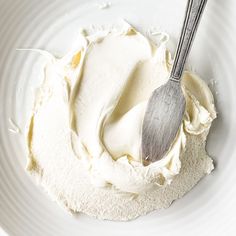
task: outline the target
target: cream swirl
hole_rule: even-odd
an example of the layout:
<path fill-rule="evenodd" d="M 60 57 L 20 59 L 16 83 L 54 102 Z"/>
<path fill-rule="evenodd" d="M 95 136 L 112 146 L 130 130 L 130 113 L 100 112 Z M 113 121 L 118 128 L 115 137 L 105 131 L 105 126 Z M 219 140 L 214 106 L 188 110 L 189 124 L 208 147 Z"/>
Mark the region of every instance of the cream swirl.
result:
<path fill-rule="evenodd" d="M 153 43 L 126 23 L 120 31 L 105 30 L 96 34 L 88 35 L 81 34 L 77 46 L 61 59 L 57 59 L 51 55 L 44 52 L 49 58 L 45 71 L 45 79 L 37 94 L 28 132 L 28 145 L 30 156 L 29 168 L 31 168 L 35 153 L 34 146 L 40 147 L 40 139 L 34 139 L 34 126 L 44 128 L 44 117 L 48 116 L 55 125 L 54 129 L 60 128 L 55 124 L 64 124 L 63 129 L 71 133 L 71 138 L 66 141 L 78 159 L 78 165 L 82 163 L 86 166 L 92 183 L 96 186 L 117 189 L 123 192 L 138 193 L 171 183 L 174 177 L 179 173 L 181 166 L 180 156 L 184 151 L 186 143 L 186 133 L 198 135 L 209 129 L 212 121 L 216 116 L 212 94 L 206 84 L 198 76 L 185 71 L 182 81 L 182 87 L 187 103 L 184 119 L 177 135 L 167 154 L 161 160 L 146 166 L 142 164 L 140 152 L 141 128 L 147 102 L 153 90 L 166 82 L 168 78 L 171 61 L 170 55 L 166 48 L 166 40 L 162 40 L 157 44 Z M 52 114 L 45 108 L 49 106 L 60 107 L 64 114 Z M 56 138 L 48 136 L 44 138 L 49 145 L 59 147 L 55 143 Z M 40 157 L 40 151 L 37 151 L 37 156 Z"/>

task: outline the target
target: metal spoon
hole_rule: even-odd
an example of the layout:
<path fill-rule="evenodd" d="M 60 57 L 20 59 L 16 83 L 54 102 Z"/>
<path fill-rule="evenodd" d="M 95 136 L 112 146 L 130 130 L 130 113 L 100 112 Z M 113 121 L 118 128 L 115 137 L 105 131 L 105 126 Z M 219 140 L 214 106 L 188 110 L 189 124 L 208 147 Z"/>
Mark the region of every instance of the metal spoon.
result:
<path fill-rule="evenodd" d="M 184 96 L 182 92 L 181 85 L 180 83 L 186 59 L 189 53 L 200 19 L 207 1 L 208 0 L 188 0 L 184 23 L 182 29 L 181 34 L 175 56 L 174 62 L 168 82 L 155 90 L 149 100 L 143 123 L 142 132 L 142 157 L 144 165 L 161 159 L 169 149 L 176 136 L 182 122 L 186 104 Z"/>

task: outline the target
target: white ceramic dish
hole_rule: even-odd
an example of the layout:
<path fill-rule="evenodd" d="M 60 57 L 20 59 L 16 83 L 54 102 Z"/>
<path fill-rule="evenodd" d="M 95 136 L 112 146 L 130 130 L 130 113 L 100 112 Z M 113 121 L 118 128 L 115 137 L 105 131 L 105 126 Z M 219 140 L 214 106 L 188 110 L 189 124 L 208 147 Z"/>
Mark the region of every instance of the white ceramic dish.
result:
<path fill-rule="evenodd" d="M 124 18 L 138 29 L 144 33 L 156 26 L 159 29 L 164 30 L 171 35 L 170 49 L 173 51 L 182 22 L 186 1 L 180 0 L 138 0 L 112 0 L 110 8 L 100 9 L 99 5 L 104 1 L 64 0 L 51 1 L 47 0 L 36 1 L 28 0 L 0 0 L 0 225 L 10 235 L 25 236 L 60 235 L 110 235 L 166 235 L 215 235 L 235 235 L 236 231 L 236 186 L 235 182 L 236 176 L 236 152 L 235 148 L 236 132 L 236 97 L 233 93 L 236 89 L 236 62 L 234 55 L 236 48 L 235 38 L 236 30 L 236 2 L 232 0 L 210 0 L 204 15 L 188 62 L 209 84 L 216 99 L 216 104 L 219 115 L 212 127 L 207 147 L 209 153 L 215 160 L 216 168 L 212 175 L 205 178 L 189 193 L 183 198 L 175 202 L 169 209 L 155 212 L 127 223 L 100 221 L 81 214 L 75 219 L 51 201 L 43 191 L 35 185 L 24 170 L 26 162 L 26 154 L 23 135 L 10 132 L 8 128 L 13 128 L 8 118 L 13 119 L 24 133 L 24 127 L 26 123 L 33 95 L 32 91 L 40 82 L 41 77 L 34 72 L 41 64 L 40 56 L 34 53 L 16 51 L 16 48 L 40 48 L 48 50 L 58 55 L 62 55 L 70 46 L 80 27 L 95 24 L 114 22 L 120 18 Z"/>

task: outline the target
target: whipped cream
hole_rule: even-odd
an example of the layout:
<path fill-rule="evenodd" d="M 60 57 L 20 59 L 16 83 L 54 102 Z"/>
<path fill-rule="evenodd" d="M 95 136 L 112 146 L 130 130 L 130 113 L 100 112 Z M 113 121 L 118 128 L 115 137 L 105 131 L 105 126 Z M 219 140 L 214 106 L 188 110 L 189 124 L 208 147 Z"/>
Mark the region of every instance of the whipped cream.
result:
<path fill-rule="evenodd" d="M 146 166 L 142 164 L 140 149 L 142 123 L 148 100 L 153 90 L 167 81 L 171 65 L 171 57 L 166 48 L 167 38 L 165 32 L 163 39 L 158 42 L 153 43 L 125 22 L 122 27 L 109 29 L 86 35 L 82 32 L 72 50 L 59 60 L 47 52 L 38 50 L 47 60 L 44 80 L 37 92 L 32 114 L 29 125 L 27 138 L 29 154 L 27 168 L 29 172 L 38 178 L 47 191 L 67 208 L 73 211 L 81 211 L 100 218 L 119 220 L 130 219 L 154 209 L 158 209 L 169 206 L 172 201 L 182 195 L 192 187 L 200 178 L 213 169 L 212 161 L 205 152 L 205 140 L 212 122 L 216 115 L 213 97 L 205 82 L 196 75 L 189 72 L 184 73 L 182 81 L 182 87 L 186 100 L 186 109 L 183 122 L 175 139 L 168 152 L 161 160 Z M 190 161 L 198 160 L 201 164 L 189 164 L 187 172 L 194 170 L 192 178 L 186 180 L 181 174 L 182 166 Z M 101 203 L 104 199 L 117 204 L 105 204 Z M 90 197 L 91 192 L 96 193 L 95 199 Z M 140 205 L 146 199 L 145 206 Z M 126 205 L 129 201 L 129 213 Z M 168 194 L 168 187 L 173 191 Z M 165 201 L 161 200 L 164 196 L 165 190 Z"/>

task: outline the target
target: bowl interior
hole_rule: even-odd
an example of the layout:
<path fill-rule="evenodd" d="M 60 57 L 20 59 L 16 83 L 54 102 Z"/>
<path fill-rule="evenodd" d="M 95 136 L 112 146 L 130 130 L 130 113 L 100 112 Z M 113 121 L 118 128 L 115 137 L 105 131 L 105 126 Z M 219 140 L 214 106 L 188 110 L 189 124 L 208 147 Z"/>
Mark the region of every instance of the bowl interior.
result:
<path fill-rule="evenodd" d="M 81 27 L 106 24 L 110 24 L 121 18 L 125 19 L 144 34 L 151 37 L 149 32 L 154 30 L 165 31 L 170 34 L 169 49 L 174 52 L 185 10 L 186 1 L 178 0 L 139 0 L 112 0 L 109 9 L 100 9 L 101 1 L 72 0 L 68 1 L 59 0 L 50 2 L 46 0 L 38 1 L 23 0 L 19 1 L 8 1 L 0 0 L 1 5 L 0 12 L 0 107 L 0 214 L 0 225 L 11 235 L 87 235 L 93 235 L 97 233 L 105 235 L 129 235 L 133 233 L 140 235 L 149 234 L 182 235 L 188 231 L 193 235 L 219 235 L 228 231 L 229 235 L 236 230 L 235 221 L 236 200 L 232 196 L 236 195 L 236 189 L 233 181 L 236 177 L 234 169 L 236 161 L 235 141 L 236 137 L 235 112 L 236 100 L 233 92 L 236 88 L 234 52 L 236 48 L 234 37 L 236 30 L 236 13 L 232 11 L 236 6 L 236 2 L 232 0 L 217 1 L 209 1 L 202 19 L 188 62 L 187 68 L 197 72 L 209 85 L 215 98 L 218 117 L 214 122 L 211 129 L 206 149 L 215 161 L 216 169 L 211 175 L 205 178 L 190 192 L 184 197 L 176 202 L 168 209 L 155 212 L 127 223 L 103 221 L 99 221 L 80 214 L 77 218 L 73 217 L 60 208 L 30 179 L 25 170 L 27 152 L 25 146 L 25 128 L 34 96 L 33 92 L 42 81 L 42 73 L 39 73 L 43 66 L 42 58 L 35 53 L 15 50 L 19 48 L 38 48 L 47 50 L 61 57 L 70 48 L 71 44 L 76 38 Z M 14 133 L 16 128 L 11 120 L 20 128 L 21 133 Z"/>

